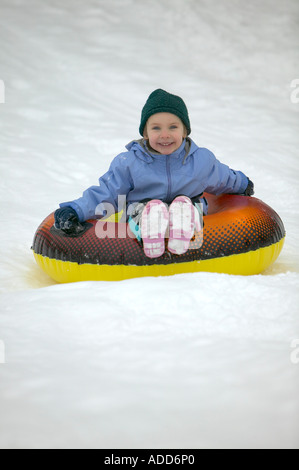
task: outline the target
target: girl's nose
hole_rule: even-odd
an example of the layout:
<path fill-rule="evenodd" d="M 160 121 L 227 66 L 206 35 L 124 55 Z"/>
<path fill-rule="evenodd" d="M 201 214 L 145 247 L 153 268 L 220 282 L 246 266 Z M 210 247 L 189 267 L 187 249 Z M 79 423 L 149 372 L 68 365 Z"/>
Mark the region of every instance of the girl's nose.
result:
<path fill-rule="evenodd" d="M 162 129 L 161 132 L 161 137 L 166 138 L 170 137 L 169 136 L 169 132 L 168 129 Z"/>

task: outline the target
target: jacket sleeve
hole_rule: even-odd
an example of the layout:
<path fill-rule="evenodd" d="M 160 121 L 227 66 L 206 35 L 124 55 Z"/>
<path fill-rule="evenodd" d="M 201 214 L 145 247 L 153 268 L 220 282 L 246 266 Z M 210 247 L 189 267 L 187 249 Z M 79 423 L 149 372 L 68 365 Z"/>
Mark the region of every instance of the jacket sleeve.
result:
<path fill-rule="evenodd" d="M 122 202 L 133 187 L 132 179 L 130 173 L 128 162 L 128 157 L 126 153 L 119 155 L 113 160 L 107 173 L 100 177 L 98 186 L 92 186 L 86 190 L 81 197 L 73 201 L 61 203 L 60 207 L 70 206 L 77 212 L 80 222 L 99 216 L 105 215 L 105 203 L 111 204 L 116 212 L 118 212 L 120 208 L 118 208 L 118 196 L 123 197 Z"/>
<path fill-rule="evenodd" d="M 217 160 L 214 154 L 205 148 L 206 152 L 202 163 L 204 163 L 204 181 L 205 191 L 217 195 L 227 193 L 243 194 L 248 184 L 248 177 L 242 172 L 231 169 L 226 165 Z"/>

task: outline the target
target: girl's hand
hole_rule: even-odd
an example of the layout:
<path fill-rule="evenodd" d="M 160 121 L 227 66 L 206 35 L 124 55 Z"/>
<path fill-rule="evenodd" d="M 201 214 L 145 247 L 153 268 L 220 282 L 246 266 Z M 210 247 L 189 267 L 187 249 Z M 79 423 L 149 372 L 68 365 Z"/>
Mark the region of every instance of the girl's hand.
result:
<path fill-rule="evenodd" d="M 248 178 L 248 183 L 247 187 L 242 195 L 247 196 L 252 196 L 254 193 L 254 185 L 252 181 Z"/>
<path fill-rule="evenodd" d="M 68 206 L 64 207 L 56 210 L 54 214 L 55 223 L 54 224 L 55 228 L 63 231 L 68 234 L 77 233 L 79 228 L 81 224 L 80 224 L 78 216 L 76 212 L 72 207 Z"/>

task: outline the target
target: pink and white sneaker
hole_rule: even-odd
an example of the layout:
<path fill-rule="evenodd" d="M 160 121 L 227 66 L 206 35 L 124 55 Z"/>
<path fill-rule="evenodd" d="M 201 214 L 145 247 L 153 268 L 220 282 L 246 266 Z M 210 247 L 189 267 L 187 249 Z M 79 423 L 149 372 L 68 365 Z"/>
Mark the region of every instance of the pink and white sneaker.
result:
<path fill-rule="evenodd" d="M 147 203 L 142 213 L 140 224 L 141 231 L 141 235 L 143 242 L 143 248 L 147 257 L 154 258 L 162 256 L 165 251 L 165 236 L 169 222 L 169 215 L 167 206 L 161 200 L 152 200 Z"/>
<path fill-rule="evenodd" d="M 171 203 L 169 210 L 169 236 L 168 249 L 172 254 L 180 255 L 187 252 L 189 248 L 190 242 L 194 234 L 195 229 L 199 232 L 201 229 L 200 219 L 198 211 L 193 205 L 189 197 L 183 196 L 179 196 Z"/>

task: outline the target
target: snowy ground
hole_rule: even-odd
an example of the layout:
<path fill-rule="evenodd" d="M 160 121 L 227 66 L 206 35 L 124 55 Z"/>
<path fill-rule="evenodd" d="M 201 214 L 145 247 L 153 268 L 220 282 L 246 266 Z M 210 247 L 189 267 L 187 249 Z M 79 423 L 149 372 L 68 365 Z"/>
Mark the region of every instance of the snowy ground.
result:
<path fill-rule="evenodd" d="M 5 86 L 5 103 L 0 99 L 1 242 L 0 379 L 0 448 L 217 448 L 299 448 L 299 301 L 298 202 L 299 94 L 290 84 L 299 77 L 299 4 L 297 0 L 226 0 L 58 0 L 0 0 L 0 78 Z M 36 266 L 30 249 L 36 227 L 60 202 L 76 198 L 106 170 L 112 158 L 123 150 L 126 143 L 138 136 L 140 111 L 149 93 L 159 87 L 181 95 L 188 105 L 195 143 L 209 148 L 225 163 L 248 174 L 255 183 L 257 196 L 278 211 L 288 231 L 284 249 L 277 262 L 261 276 L 243 277 L 202 273 L 163 278 L 145 278 L 114 283 L 90 282 L 58 286 Z"/>

